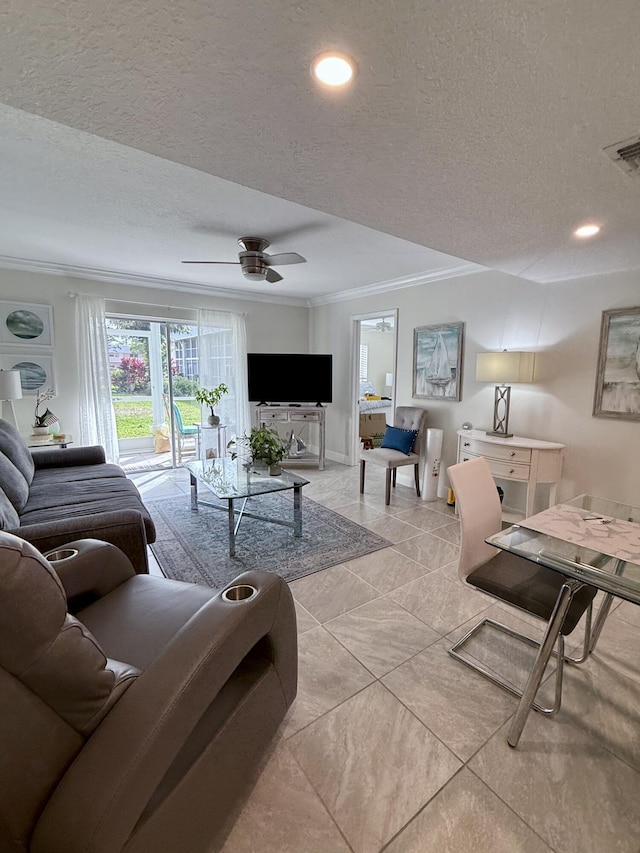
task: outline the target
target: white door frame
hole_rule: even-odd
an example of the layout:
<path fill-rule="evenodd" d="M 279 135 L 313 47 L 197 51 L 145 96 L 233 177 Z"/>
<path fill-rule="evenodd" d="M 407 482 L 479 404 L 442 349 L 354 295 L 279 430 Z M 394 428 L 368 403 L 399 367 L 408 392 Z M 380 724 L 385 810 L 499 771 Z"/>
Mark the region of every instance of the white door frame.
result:
<path fill-rule="evenodd" d="M 352 413 L 349 447 L 348 465 L 354 465 L 358 463 L 360 456 L 359 421 L 359 374 L 361 331 L 361 320 L 389 317 L 394 317 L 393 342 L 393 374 L 392 397 L 395 406 L 396 394 L 398 339 L 397 333 L 398 325 L 398 308 L 366 312 L 361 314 L 351 315 L 351 351 L 350 364 L 351 386 L 350 392 L 351 400 L 350 409 Z"/>

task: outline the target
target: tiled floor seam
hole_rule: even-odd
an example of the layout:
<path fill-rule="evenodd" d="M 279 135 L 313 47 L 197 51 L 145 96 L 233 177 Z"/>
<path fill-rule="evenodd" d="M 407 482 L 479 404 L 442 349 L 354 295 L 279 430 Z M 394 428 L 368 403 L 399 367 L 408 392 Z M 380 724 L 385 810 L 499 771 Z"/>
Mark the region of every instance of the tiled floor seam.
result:
<path fill-rule="evenodd" d="M 335 826 L 338 832 L 350 851 L 354 853 L 353 849 L 340 827 L 330 809 L 306 772 L 304 768 L 298 761 L 294 753 L 289 747 L 288 742 L 291 739 L 286 737 L 284 745 L 290 757 L 299 769 L 301 773 L 307 781 L 316 796 L 321 803 L 327 814 Z M 299 730 L 303 731 L 304 729 Z M 295 735 L 290 736 L 294 737 Z"/>
<path fill-rule="evenodd" d="M 464 765 L 469 772 L 498 799 L 502 802 L 509 811 L 515 816 L 517 820 L 526 825 L 533 834 L 554 853 L 566 853 L 563 851 L 559 850 L 551 845 L 546 839 L 542 837 L 536 829 L 528 823 L 526 819 L 512 808 L 496 791 L 469 766 L 472 756 Z M 474 755 L 477 754 L 478 750 Z"/>

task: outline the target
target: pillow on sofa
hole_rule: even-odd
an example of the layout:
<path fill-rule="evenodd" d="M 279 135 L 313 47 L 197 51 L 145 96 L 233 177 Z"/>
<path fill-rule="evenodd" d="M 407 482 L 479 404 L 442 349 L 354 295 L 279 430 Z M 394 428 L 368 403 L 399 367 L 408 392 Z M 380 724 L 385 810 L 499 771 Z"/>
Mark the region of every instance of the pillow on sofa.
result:
<path fill-rule="evenodd" d="M 29 496 L 29 485 L 24 476 L 5 454 L 0 451 L 0 482 L 2 490 L 18 513 L 24 508 Z"/>
<path fill-rule="evenodd" d="M 412 452 L 418 430 L 408 430 L 387 425 L 383 438 L 381 446 L 383 448 L 393 449 L 401 452 L 408 456 Z"/>
<path fill-rule="evenodd" d="M 16 428 L 11 424 L 4 420 L 0 419 L 0 449 L 23 475 L 29 485 L 34 477 L 34 464 L 32 454 Z"/>
<path fill-rule="evenodd" d="M 0 488 L 0 530 L 19 528 L 20 520 L 17 511 L 4 492 Z"/>

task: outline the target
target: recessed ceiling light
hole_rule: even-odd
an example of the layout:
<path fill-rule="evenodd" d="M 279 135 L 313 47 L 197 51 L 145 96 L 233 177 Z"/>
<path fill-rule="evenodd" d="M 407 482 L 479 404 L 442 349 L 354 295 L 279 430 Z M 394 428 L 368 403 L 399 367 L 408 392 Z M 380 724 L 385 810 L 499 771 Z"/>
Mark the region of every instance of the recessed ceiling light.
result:
<path fill-rule="evenodd" d="M 320 82 L 331 87 L 340 87 L 350 82 L 354 75 L 355 71 L 355 65 L 354 60 L 342 53 L 333 51 L 320 54 L 314 58 L 311 67 L 311 72 L 313 77 Z"/>
<path fill-rule="evenodd" d="M 595 235 L 601 230 L 600 226 L 593 224 L 588 224 L 590 225 L 585 225 L 578 228 L 574 231 L 574 236 L 581 238 L 586 238 L 591 237 Z"/>

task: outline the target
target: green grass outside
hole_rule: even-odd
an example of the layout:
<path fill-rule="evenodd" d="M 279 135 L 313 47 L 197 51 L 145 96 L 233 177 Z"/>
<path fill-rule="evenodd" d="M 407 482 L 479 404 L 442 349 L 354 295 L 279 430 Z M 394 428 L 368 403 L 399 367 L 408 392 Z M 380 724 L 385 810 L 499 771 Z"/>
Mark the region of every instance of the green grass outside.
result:
<path fill-rule="evenodd" d="M 152 435 L 151 429 L 153 425 L 152 404 L 150 400 L 129 400 L 125 401 L 114 401 L 117 433 L 119 439 L 148 437 Z M 200 423 L 201 417 L 200 405 L 193 401 L 185 401 L 175 400 L 185 425 L 190 425 L 194 423 Z"/>

